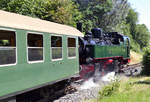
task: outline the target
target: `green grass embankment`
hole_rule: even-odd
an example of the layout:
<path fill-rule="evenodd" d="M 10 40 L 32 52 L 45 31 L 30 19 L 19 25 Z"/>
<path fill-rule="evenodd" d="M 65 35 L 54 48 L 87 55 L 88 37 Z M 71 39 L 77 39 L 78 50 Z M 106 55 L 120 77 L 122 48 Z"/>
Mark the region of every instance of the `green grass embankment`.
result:
<path fill-rule="evenodd" d="M 85 102 L 150 102 L 150 77 L 138 77 L 136 78 L 123 78 L 123 80 L 119 82 L 115 82 L 115 85 L 114 83 L 103 88 L 104 89 L 100 91 L 100 95 L 97 99 L 88 101 Z"/>
<path fill-rule="evenodd" d="M 138 78 L 130 78 L 124 79 L 120 82 L 118 83 L 119 85 L 118 90 L 113 92 L 113 94 L 109 96 L 103 96 L 98 99 L 98 102 L 150 102 L 150 78 L 148 77 L 142 77 Z"/>

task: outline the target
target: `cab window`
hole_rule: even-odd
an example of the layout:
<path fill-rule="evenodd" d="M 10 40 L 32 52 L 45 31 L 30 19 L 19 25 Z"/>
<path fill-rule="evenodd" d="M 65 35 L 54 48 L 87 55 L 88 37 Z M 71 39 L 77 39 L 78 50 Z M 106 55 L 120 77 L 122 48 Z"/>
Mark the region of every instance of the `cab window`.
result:
<path fill-rule="evenodd" d="M 16 35 L 14 31 L 12 31 L 0 30 L 0 65 L 15 64 L 16 62 Z"/>

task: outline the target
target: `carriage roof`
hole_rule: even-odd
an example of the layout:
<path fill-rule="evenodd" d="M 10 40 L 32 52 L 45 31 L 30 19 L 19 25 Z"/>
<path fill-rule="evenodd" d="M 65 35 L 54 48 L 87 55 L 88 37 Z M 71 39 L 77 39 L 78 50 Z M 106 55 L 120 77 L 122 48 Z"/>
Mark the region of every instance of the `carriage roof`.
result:
<path fill-rule="evenodd" d="M 59 34 L 67 35 L 78 36 L 83 36 L 83 34 L 75 28 L 74 28 L 70 26 L 65 25 L 56 23 L 43 20 L 36 18 L 34 18 L 30 17 L 17 14 L 4 11 L 0 10 L 0 26 L 7 27 L 15 28 L 19 29 L 30 30 L 34 31 L 45 32 Z"/>

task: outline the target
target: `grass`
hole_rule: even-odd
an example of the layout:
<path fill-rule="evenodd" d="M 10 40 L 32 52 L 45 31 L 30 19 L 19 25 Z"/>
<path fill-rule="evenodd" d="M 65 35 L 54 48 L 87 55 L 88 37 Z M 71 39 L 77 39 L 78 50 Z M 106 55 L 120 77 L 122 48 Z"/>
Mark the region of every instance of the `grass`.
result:
<path fill-rule="evenodd" d="M 117 91 L 116 90 L 112 93 L 114 94 L 103 96 L 103 95 L 98 98 L 93 100 L 85 101 L 86 102 L 150 102 L 150 77 L 145 77 L 129 78 L 125 78 L 127 77 L 123 78 L 123 80 L 119 82 L 119 85 Z M 100 93 L 107 93 L 103 91 L 107 87 L 108 89 L 108 86 L 107 86 L 102 90 L 101 91 Z M 109 85 L 109 86 L 113 87 L 110 85 Z"/>
<path fill-rule="evenodd" d="M 106 97 L 98 102 L 150 102 L 150 92 L 147 91 L 150 91 L 150 89 L 149 89 L 146 91 L 142 90 L 137 92 L 131 92 L 123 93 L 119 93 L 108 98 L 109 97 Z"/>
<path fill-rule="evenodd" d="M 118 91 L 114 92 L 115 93 L 110 96 L 105 96 L 101 98 L 100 98 L 96 101 L 94 102 L 150 102 L 150 78 L 148 77 L 140 77 L 136 78 L 125 78 L 120 82 L 119 83 Z"/>

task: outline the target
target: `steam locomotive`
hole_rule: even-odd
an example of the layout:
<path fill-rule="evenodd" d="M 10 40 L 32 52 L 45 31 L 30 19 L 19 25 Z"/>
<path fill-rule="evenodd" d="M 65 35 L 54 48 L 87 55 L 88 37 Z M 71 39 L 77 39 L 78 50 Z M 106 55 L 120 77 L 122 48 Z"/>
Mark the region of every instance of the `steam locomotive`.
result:
<path fill-rule="evenodd" d="M 82 79 L 86 79 L 98 73 L 102 76 L 109 72 L 113 71 L 116 73 L 120 72 L 124 65 L 125 65 L 130 62 L 130 52 L 129 37 L 126 36 L 117 32 L 112 32 L 104 33 L 101 28 L 94 28 L 90 31 L 92 32 L 87 32 L 83 38 L 80 37 L 79 39 L 79 43 L 80 47 L 79 46 L 80 71 L 80 76 Z M 79 30 L 82 30 L 80 29 L 82 28 L 78 27 Z"/>

